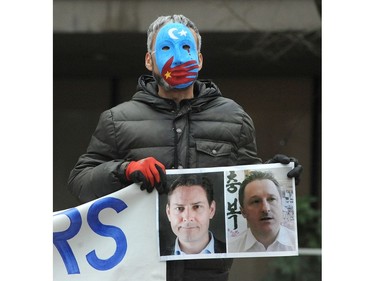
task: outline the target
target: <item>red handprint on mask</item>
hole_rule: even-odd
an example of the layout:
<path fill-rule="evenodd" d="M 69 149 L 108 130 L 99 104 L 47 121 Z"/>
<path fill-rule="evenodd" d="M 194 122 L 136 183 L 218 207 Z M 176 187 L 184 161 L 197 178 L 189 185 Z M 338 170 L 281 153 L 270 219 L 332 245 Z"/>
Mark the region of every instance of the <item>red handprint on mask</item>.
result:
<path fill-rule="evenodd" d="M 179 65 L 172 68 L 171 67 L 174 57 L 171 57 L 166 63 L 163 68 L 162 71 L 162 75 L 164 79 L 169 85 L 174 86 L 185 84 L 191 82 L 195 80 L 198 74 L 198 71 L 194 71 L 195 69 L 199 69 L 199 67 L 196 61 L 195 60 L 191 60 Z"/>

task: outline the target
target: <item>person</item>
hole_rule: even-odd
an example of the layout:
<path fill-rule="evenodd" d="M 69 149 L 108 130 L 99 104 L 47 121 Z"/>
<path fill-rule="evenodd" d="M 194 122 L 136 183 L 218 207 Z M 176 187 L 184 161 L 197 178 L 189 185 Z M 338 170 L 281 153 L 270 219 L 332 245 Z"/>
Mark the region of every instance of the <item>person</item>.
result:
<path fill-rule="evenodd" d="M 257 155 L 254 123 L 242 107 L 230 99 L 223 97 L 218 87 L 211 80 L 198 80 L 198 73 L 203 65 L 203 56 L 201 52 L 201 37 L 195 24 L 183 15 L 159 16 L 150 26 L 147 32 L 147 51 L 145 57 L 145 66 L 153 75 L 142 75 L 138 80 L 136 92 L 131 99 L 103 112 L 99 119 L 97 127 L 91 138 L 86 153 L 82 154 L 69 175 L 68 189 L 83 203 L 111 193 L 134 183 L 139 183 L 141 189 L 151 193 L 154 189 L 161 193 L 166 191 L 165 169 L 215 167 L 263 163 Z M 167 261 L 167 280 L 214 280 L 218 281 L 227 280 L 232 262 L 229 258 L 210 260 Z M 291 161 L 295 161 L 295 167 L 288 175 L 298 180 L 302 171 L 302 167 L 295 158 L 277 154 L 267 162 L 278 162 L 287 164 Z"/>
<path fill-rule="evenodd" d="M 247 222 L 247 230 L 242 233 L 228 243 L 228 252 L 250 252 L 291 251 L 296 250 L 296 237 L 295 232 L 287 228 L 281 224 L 283 220 L 282 205 L 281 201 L 282 195 L 279 183 L 270 172 L 252 171 L 245 179 L 242 183 L 239 190 L 239 195 L 240 209 L 243 216 Z"/>
<path fill-rule="evenodd" d="M 211 219 L 215 216 L 216 208 L 216 202 L 214 199 L 214 191 L 213 184 L 207 176 L 202 176 L 198 174 L 184 174 L 177 178 L 170 187 L 168 193 L 168 200 L 166 206 L 166 213 L 171 225 L 171 229 L 176 236 L 175 242 L 172 247 L 167 248 L 163 255 L 178 255 L 201 254 L 226 253 L 226 243 L 217 239 L 209 229 Z"/>

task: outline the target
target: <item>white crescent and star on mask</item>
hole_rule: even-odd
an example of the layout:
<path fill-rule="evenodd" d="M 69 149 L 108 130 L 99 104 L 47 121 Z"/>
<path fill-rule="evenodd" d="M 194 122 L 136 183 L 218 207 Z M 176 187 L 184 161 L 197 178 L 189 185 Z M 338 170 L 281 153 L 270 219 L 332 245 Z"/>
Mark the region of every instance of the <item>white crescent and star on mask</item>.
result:
<path fill-rule="evenodd" d="M 177 40 L 179 39 L 174 33 L 174 31 L 178 30 L 178 29 L 174 27 L 175 28 L 170 28 L 168 31 L 168 35 L 169 35 L 171 39 Z M 181 36 L 185 36 L 186 38 L 187 31 L 183 30 L 182 30 L 179 32 L 177 33 Z"/>

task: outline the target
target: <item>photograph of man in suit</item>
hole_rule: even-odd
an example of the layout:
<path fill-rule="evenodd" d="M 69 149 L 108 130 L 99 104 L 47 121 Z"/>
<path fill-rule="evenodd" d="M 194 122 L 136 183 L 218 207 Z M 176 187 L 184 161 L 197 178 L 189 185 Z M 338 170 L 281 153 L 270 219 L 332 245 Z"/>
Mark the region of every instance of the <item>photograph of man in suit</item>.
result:
<path fill-rule="evenodd" d="M 226 243 L 216 238 L 213 232 L 210 231 L 210 221 L 215 216 L 216 208 L 216 203 L 214 199 L 214 188 L 212 183 L 209 178 L 198 174 L 183 174 L 174 181 L 169 188 L 168 195 L 168 200 L 166 206 L 166 213 L 172 230 L 176 237 L 174 243 L 162 251 L 160 255 L 180 255 L 203 254 L 226 253 Z"/>

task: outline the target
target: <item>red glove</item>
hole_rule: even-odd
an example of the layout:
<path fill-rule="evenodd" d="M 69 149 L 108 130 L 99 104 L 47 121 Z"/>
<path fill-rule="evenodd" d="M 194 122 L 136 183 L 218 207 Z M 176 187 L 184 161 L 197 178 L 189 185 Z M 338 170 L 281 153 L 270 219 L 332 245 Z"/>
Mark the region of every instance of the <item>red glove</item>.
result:
<path fill-rule="evenodd" d="M 149 157 L 136 161 L 132 161 L 127 165 L 125 173 L 127 180 L 131 180 L 135 183 L 141 183 L 141 190 L 146 189 L 150 193 L 153 189 L 155 187 L 159 193 L 164 193 L 166 190 L 166 181 L 165 166 L 158 161 L 154 157 Z"/>

